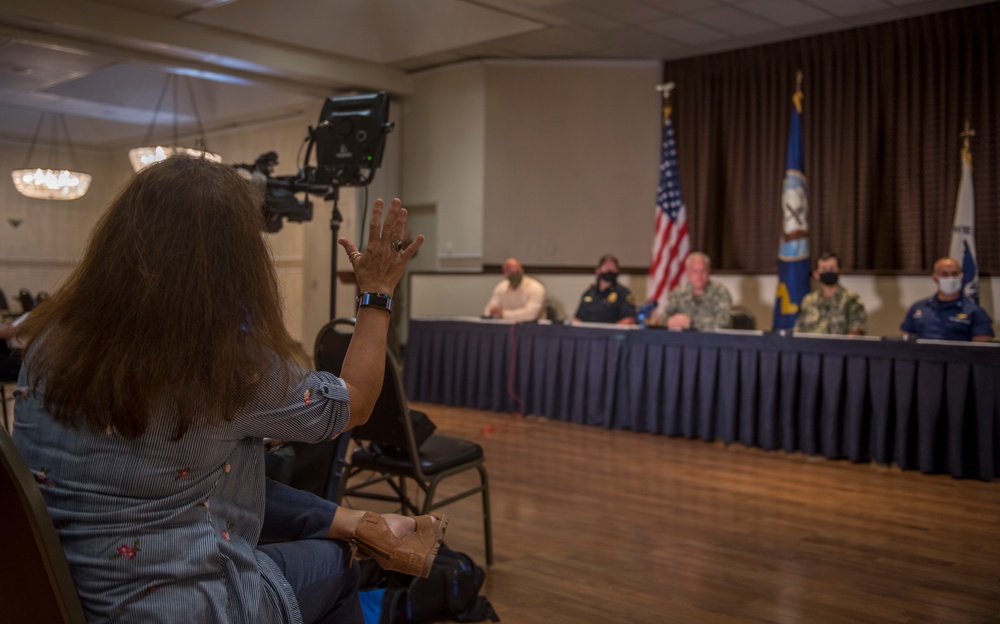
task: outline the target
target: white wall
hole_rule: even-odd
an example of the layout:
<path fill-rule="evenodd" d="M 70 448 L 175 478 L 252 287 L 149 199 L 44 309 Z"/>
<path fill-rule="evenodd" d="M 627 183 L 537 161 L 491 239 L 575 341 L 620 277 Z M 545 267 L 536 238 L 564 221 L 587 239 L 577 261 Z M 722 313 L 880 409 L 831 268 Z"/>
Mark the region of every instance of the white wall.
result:
<path fill-rule="evenodd" d="M 427 242 L 421 254 L 436 256 L 438 267 L 444 269 L 481 269 L 484 240 L 483 228 L 485 163 L 485 66 L 475 61 L 415 75 L 415 93 L 403 106 L 403 131 L 401 188 L 406 203 L 433 208 L 436 219 L 436 232 L 424 232 Z"/>
<path fill-rule="evenodd" d="M 512 255 L 528 265 L 557 266 L 592 266 L 603 253 L 615 253 L 626 267 L 648 263 L 648 246 L 635 244 L 648 236 L 653 220 L 659 161 L 661 96 L 653 87 L 662 80 L 659 62 L 607 61 L 533 62 L 492 61 L 487 63 L 486 90 L 487 95 L 484 263 L 499 264 Z"/>
<path fill-rule="evenodd" d="M 502 277 L 496 274 L 432 274 L 421 273 L 411 276 L 410 316 L 414 318 L 438 316 L 480 316 L 492 289 Z M 859 293 L 865 305 L 869 319 L 869 335 L 899 335 L 899 326 L 912 302 L 935 293 L 935 286 L 928 276 L 848 276 L 842 279 L 843 285 Z M 712 279 L 726 286 L 733 296 L 734 304 L 748 307 L 756 318 L 758 329 L 771 329 L 776 278 L 773 274 L 739 275 L 713 273 Z M 546 286 L 547 296 L 562 318 L 570 317 L 575 311 L 582 293 L 589 285 L 591 278 L 581 274 L 558 274 L 530 273 Z M 1000 324 L 996 313 L 1000 308 L 1000 277 L 981 279 L 981 303 L 994 320 L 994 333 L 1000 337 Z M 621 282 L 632 291 L 640 302 L 645 300 L 646 276 L 622 275 Z"/>

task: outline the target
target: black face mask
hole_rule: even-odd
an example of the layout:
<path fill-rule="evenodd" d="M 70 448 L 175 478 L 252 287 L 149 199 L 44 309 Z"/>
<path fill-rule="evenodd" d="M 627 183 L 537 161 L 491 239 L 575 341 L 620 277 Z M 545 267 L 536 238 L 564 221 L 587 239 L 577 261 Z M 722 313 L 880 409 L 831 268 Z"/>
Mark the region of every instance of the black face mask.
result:
<path fill-rule="evenodd" d="M 836 285 L 839 279 L 839 273 L 831 271 L 829 272 L 824 272 L 819 274 L 819 281 L 823 284 L 827 286 L 831 286 Z"/>
<path fill-rule="evenodd" d="M 509 275 L 508 279 L 512 287 L 517 288 L 521 282 L 523 278 L 524 274 L 521 272 L 516 272 Z"/>
<path fill-rule="evenodd" d="M 603 272 L 598 275 L 599 279 L 609 283 L 614 284 L 616 281 L 619 274 L 617 272 L 613 272 L 609 271 L 610 272 Z"/>

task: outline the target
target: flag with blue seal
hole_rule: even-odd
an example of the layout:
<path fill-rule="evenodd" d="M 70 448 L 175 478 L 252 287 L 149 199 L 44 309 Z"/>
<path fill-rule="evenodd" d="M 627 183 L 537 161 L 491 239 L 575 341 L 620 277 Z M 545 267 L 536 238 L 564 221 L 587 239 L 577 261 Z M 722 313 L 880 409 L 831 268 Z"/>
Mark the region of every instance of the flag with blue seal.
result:
<path fill-rule="evenodd" d="M 774 307 L 773 330 L 793 329 L 799 310 L 799 304 L 809 290 L 810 258 L 808 235 L 808 213 L 807 180 L 804 173 L 804 162 L 802 128 L 802 112 L 804 95 L 801 89 L 801 71 L 797 77 L 797 88 L 792 98 L 793 106 L 787 149 L 786 170 L 782 188 L 782 233 L 778 256 L 778 280 Z"/>

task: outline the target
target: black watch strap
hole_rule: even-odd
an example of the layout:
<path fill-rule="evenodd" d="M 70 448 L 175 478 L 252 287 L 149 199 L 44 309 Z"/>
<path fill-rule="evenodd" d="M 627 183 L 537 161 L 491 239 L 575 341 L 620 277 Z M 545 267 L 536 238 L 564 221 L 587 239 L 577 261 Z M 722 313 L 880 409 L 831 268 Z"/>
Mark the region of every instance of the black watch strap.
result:
<path fill-rule="evenodd" d="M 382 309 L 390 313 L 392 309 L 392 297 L 388 294 L 384 294 L 365 292 L 358 297 L 358 306 L 360 307 L 364 306 Z"/>

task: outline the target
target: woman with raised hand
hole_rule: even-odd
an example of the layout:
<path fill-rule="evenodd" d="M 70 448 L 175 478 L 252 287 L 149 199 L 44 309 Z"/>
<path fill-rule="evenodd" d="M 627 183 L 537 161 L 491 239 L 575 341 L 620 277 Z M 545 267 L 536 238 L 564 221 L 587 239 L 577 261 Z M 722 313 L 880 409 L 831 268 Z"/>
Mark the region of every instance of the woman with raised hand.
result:
<path fill-rule="evenodd" d="M 148 167 L 132 178 L 99 220 L 83 258 L 64 286 L 22 323 L 17 336 L 26 344 L 16 396 L 14 440 L 36 477 L 57 528 L 82 602 L 90 622 L 361 622 L 355 548 L 388 569 L 427 575 L 447 523 L 442 516 L 409 517 L 352 510 L 264 478 L 264 438 L 309 442 L 325 441 L 367 421 L 381 389 L 391 294 L 423 236 L 404 249 L 400 244 L 407 216 L 399 201 L 374 203 L 367 249 L 362 252 L 346 238 L 339 241 L 347 252 L 364 295 L 341 377 L 300 368 L 305 355 L 285 330 L 275 269 L 263 235 L 263 195 L 229 167 L 198 159 L 175 157 Z M 261 545 L 261 538 L 285 540 Z"/>

